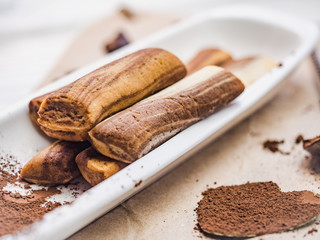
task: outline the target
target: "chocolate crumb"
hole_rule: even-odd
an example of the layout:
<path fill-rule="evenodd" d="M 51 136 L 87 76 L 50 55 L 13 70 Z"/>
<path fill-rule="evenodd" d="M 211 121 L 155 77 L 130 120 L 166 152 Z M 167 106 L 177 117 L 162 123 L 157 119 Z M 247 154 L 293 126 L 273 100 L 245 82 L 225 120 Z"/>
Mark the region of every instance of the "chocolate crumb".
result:
<path fill-rule="evenodd" d="M 302 236 L 305 237 L 308 235 L 313 235 L 313 233 L 318 232 L 318 230 L 314 228 L 310 230 L 305 234 Z"/>
<path fill-rule="evenodd" d="M 285 155 L 289 155 L 290 154 L 289 152 L 285 152 L 279 149 L 279 145 L 284 143 L 284 140 L 266 140 L 263 144 L 263 148 L 268 150 L 274 153 L 278 152 Z"/>
<path fill-rule="evenodd" d="M 129 42 L 127 39 L 124 35 L 124 34 L 120 32 L 113 40 L 106 44 L 106 48 L 105 48 L 107 53 L 113 52 L 114 51 L 130 43 Z"/>
<path fill-rule="evenodd" d="M 130 20 L 132 20 L 132 19 L 134 16 L 133 12 L 127 8 L 123 8 L 121 9 L 120 9 L 119 13 L 123 15 L 125 17 Z"/>
<path fill-rule="evenodd" d="M 282 67 L 284 65 L 280 62 L 278 65 L 278 67 Z"/>
<path fill-rule="evenodd" d="M 314 228 L 310 230 L 309 229 L 308 234 L 312 234 L 316 232 L 318 232 L 318 230 Z"/>
<path fill-rule="evenodd" d="M 295 143 L 298 144 L 304 141 L 304 137 L 302 135 L 298 135 L 296 138 Z"/>
<path fill-rule="evenodd" d="M 142 182 L 142 180 L 141 180 L 134 185 L 136 187 L 138 187 Z"/>
<path fill-rule="evenodd" d="M 263 148 L 266 149 L 270 150 L 272 152 L 277 152 L 279 151 L 278 147 L 279 145 L 284 143 L 284 140 L 279 141 L 271 140 L 266 140 L 263 144 Z"/>

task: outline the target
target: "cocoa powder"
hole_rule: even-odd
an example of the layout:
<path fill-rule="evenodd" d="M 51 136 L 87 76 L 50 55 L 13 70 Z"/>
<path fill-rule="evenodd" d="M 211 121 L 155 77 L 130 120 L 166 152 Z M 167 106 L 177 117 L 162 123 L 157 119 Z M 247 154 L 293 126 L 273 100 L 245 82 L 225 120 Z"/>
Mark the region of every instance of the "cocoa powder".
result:
<path fill-rule="evenodd" d="M 220 236 L 246 237 L 279 232 L 296 228 L 312 221 L 316 216 L 320 214 L 320 198 L 309 191 L 281 192 L 278 185 L 272 182 L 260 182 L 234 186 L 223 186 L 216 188 L 211 188 L 202 193 L 203 199 L 199 201 L 196 211 L 199 226 L 204 233 Z"/>
<path fill-rule="evenodd" d="M 22 182 L 19 178 L 18 172 L 16 171 L 18 163 L 10 156 L 2 157 L 1 155 L 0 170 L 0 237 L 18 231 L 36 221 L 40 219 L 46 213 L 51 211 L 62 204 L 61 203 L 48 201 L 45 199 L 60 192 L 55 187 L 45 188 L 38 190 L 32 190 L 29 184 Z M 30 194 L 22 195 L 16 192 L 8 191 L 5 187 L 9 184 L 23 186 L 24 190 L 29 190 Z"/>

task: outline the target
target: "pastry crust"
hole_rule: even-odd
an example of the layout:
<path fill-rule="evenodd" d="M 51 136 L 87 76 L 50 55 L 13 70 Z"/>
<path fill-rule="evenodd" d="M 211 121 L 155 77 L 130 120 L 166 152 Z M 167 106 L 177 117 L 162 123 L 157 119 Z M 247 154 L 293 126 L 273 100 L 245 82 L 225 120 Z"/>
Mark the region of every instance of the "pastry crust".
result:
<path fill-rule="evenodd" d="M 43 150 L 26 163 L 21 172 L 20 177 L 25 180 L 32 183 L 41 184 L 63 184 L 68 182 L 79 175 L 79 171 L 75 161 L 76 155 L 86 148 L 90 146 L 89 142 L 77 142 L 57 141 L 52 144 Z"/>
<path fill-rule="evenodd" d="M 277 64 L 271 59 L 266 57 L 247 57 L 249 58 L 245 58 L 237 60 L 233 60 L 229 61 L 222 65 L 222 67 L 231 72 L 236 76 L 243 82 L 246 87 L 250 85 L 255 81 L 275 67 L 276 67 Z"/>
<path fill-rule="evenodd" d="M 174 83 L 183 78 L 186 74 L 186 70 L 184 64 L 174 55 L 164 50 L 160 49 L 151 48 L 138 51 L 125 57 L 110 63 L 92 72 L 72 83 L 50 94 L 42 103 L 38 112 L 39 116 L 38 121 L 43 131 L 48 135 L 55 138 L 72 141 L 82 141 L 86 140 L 88 131 L 105 118 L 133 104 L 141 99 L 150 95 Z"/>
<path fill-rule="evenodd" d="M 196 55 L 194 57 L 186 66 L 188 75 L 189 75 L 203 68 L 204 67 L 211 65 L 220 66 L 228 61 L 232 60 L 232 58 L 230 54 L 226 52 L 219 49 L 215 49 L 209 48 L 208 49 L 204 49 L 201 51 Z"/>
<path fill-rule="evenodd" d="M 127 166 L 127 164 L 111 159 L 97 152 L 93 147 L 89 147 L 89 148 L 85 150 L 78 154 L 76 158 L 76 162 L 80 171 L 82 175 L 87 181 L 89 183 L 94 186 L 121 170 L 123 168 Z"/>
<path fill-rule="evenodd" d="M 229 72 L 224 71 L 221 67 L 208 66 L 173 85 L 146 99 L 108 118 L 96 126 L 89 132 L 90 140 L 95 149 L 104 155 L 117 160 L 129 163 L 133 162 L 158 146 L 179 132 L 196 122 L 207 117 L 233 100 L 244 90 L 244 86 L 240 80 Z"/>
<path fill-rule="evenodd" d="M 29 102 L 29 115 L 31 120 L 38 125 L 37 119 L 39 118 L 38 112 L 40 107 L 40 106 L 44 100 L 50 93 L 49 93 L 42 95 L 33 99 Z"/>

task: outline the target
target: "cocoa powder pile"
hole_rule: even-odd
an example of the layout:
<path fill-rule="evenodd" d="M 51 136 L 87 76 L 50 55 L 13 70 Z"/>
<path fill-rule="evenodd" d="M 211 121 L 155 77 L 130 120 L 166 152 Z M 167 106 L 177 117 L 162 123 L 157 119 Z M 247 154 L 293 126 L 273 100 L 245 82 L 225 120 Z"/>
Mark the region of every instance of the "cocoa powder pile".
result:
<path fill-rule="evenodd" d="M 58 193 L 60 191 L 53 187 L 48 189 L 36 190 L 32 190 L 28 184 L 19 180 L 18 173 L 10 172 L 18 165 L 12 159 L 12 157 L 5 157 L 7 158 L 1 157 L 0 168 L 0 237 L 18 231 L 39 219 L 46 213 L 51 211 L 62 204 L 60 203 L 54 203 L 46 200 L 46 198 Z M 6 190 L 5 187 L 9 184 L 17 185 L 18 184 L 30 192 L 30 194 L 24 195 L 14 192 Z M 9 171 L 2 170 L 4 169 L 9 169 Z"/>
<path fill-rule="evenodd" d="M 212 234 L 217 236 L 240 237 L 250 237 L 264 234 L 273 233 L 289 230 L 296 228 L 312 221 L 316 216 L 320 214 L 320 198 L 309 191 L 281 192 L 278 185 L 272 182 L 260 182 L 234 186 L 223 186 L 216 188 L 211 188 L 202 193 L 203 197 L 198 204 L 196 211 L 198 219 L 198 223 L 201 230 L 208 234 Z"/>

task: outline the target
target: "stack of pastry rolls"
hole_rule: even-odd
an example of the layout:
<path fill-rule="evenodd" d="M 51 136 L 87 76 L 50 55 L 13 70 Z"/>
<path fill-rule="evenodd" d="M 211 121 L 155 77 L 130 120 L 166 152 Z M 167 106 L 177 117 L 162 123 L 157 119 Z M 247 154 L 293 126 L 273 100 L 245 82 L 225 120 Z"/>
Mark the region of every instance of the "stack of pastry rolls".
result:
<path fill-rule="evenodd" d="M 275 66 L 274 62 L 267 58 L 250 58 L 234 61 L 230 54 L 218 49 L 205 49 L 195 56 L 186 66 L 173 54 L 162 49 L 150 48 L 138 51 L 104 66 L 90 73 L 70 84 L 58 90 L 33 99 L 29 102 L 29 112 L 31 120 L 37 124 L 45 134 L 57 140 L 26 163 L 21 172 L 21 178 L 29 182 L 40 184 L 61 184 L 66 183 L 81 174 L 91 185 L 96 185 L 146 154 L 170 138 L 191 125 L 205 118 L 228 104 L 243 92 L 245 87 Z M 255 66 L 255 71 L 251 70 L 251 65 Z"/>

